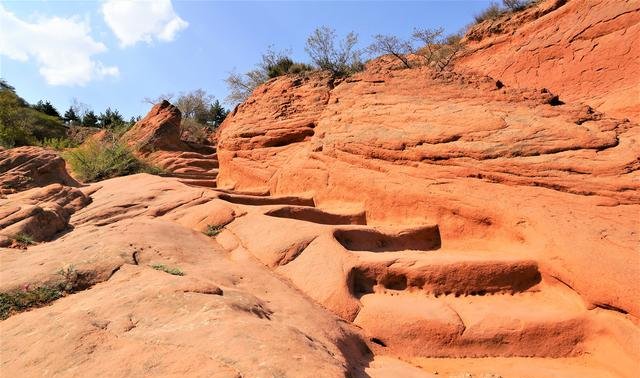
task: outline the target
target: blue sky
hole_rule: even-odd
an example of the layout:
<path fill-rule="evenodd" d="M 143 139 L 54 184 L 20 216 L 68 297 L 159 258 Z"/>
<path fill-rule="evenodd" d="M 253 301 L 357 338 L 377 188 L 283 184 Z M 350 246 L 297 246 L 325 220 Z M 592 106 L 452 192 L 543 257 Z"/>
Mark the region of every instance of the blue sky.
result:
<path fill-rule="evenodd" d="M 392 34 L 407 38 L 414 27 L 444 27 L 447 33 L 456 32 L 472 21 L 474 15 L 488 6 L 490 0 L 454 1 L 338 1 L 221 2 L 215 1 L 176 1 L 162 0 L 131 5 L 121 1 L 0 1 L 0 77 L 6 79 L 26 101 L 50 100 L 60 111 L 67 109 L 74 97 L 99 113 L 109 106 L 117 109 L 127 117 L 145 114 L 150 106 L 141 99 L 170 92 L 175 93 L 201 88 L 222 100 L 228 95 L 224 80 L 230 71 L 244 72 L 253 68 L 269 45 L 279 49 L 291 49 L 295 60 L 308 61 L 304 48 L 307 35 L 317 27 L 324 25 L 334 27 L 340 36 L 352 31 L 358 33 L 361 47 L 367 47 L 373 34 Z"/>

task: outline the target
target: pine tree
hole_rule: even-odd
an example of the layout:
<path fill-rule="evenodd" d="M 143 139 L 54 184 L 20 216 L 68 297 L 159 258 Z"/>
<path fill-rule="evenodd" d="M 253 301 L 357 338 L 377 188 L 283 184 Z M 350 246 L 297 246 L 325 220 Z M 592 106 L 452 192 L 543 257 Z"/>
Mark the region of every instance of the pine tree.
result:
<path fill-rule="evenodd" d="M 63 120 L 68 123 L 72 125 L 79 122 L 80 120 L 78 116 L 74 110 L 71 106 L 64 114 Z"/>
<path fill-rule="evenodd" d="M 88 110 L 85 114 L 82 120 L 82 125 L 86 127 L 96 127 L 98 123 L 98 118 L 92 110 Z"/>
<path fill-rule="evenodd" d="M 115 127 L 124 124 L 124 120 L 121 114 L 116 110 L 112 110 L 109 106 L 105 111 L 105 112 L 100 114 L 98 118 L 100 122 L 100 126 L 104 128 L 111 127 Z"/>
<path fill-rule="evenodd" d="M 32 108 L 45 114 L 59 118 L 61 118 L 60 114 L 59 113 L 55 107 L 48 101 L 44 102 L 41 100 L 36 103 L 36 104 L 32 106 Z"/>
<path fill-rule="evenodd" d="M 218 100 L 214 100 L 216 101 L 211 105 L 210 110 L 210 118 L 212 122 L 212 128 L 217 128 L 223 122 L 227 115 L 228 115 L 229 111 L 222 106 Z"/>

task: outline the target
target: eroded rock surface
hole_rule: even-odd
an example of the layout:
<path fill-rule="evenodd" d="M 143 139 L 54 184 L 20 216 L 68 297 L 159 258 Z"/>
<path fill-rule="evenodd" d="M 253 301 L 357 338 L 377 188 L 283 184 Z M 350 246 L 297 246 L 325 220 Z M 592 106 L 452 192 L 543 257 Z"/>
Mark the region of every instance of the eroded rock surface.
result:
<path fill-rule="evenodd" d="M 631 316 L 604 309 L 591 309 L 574 290 L 541 270 L 539 261 L 496 250 L 459 250 L 443 247 L 439 225 L 390 226 L 368 225 L 366 215 L 356 209 L 318 208 L 312 198 L 303 196 L 260 196 L 184 185 L 172 179 L 143 174 L 104 181 L 82 188 L 81 194 L 92 201 L 76 203 L 68 224 L 74 229 L 49 242 L 29 246 L 26 250 L 2 249 L 0 292 L 7 293 L 56 284 L 64 271 L 73 290 L 48 306 L 12 314 L 0 324 L 3 336 L 1 369 L 10 371 L 19 367 L 25 375 L 36 375 L 44 369 L 55 375 L 100 374 L 105 363 L 118 359 L 113 375 L 167 376 L 171 375 L 256 376 L 405 376 L 428 377 L 435 371 L 447 371 L 451 374 L 520 374 L 518 358 L 527 357 L 526 364 L 552 370 L 560 376 L 627 376 L 639 351 L 634 349 L 640 336 Z M 453 361 L 486 356 L 499 359 L 490 364 L 450 366 Z M 52 186 L 13 195 L 9 199 L 46 197 L 36 191 L 55 192 Z M 46 351 L 32 345 L 46 345 Z"/>
<path fill-rule="evenodd" d="M 588 89 L 571 100 L 543 79 L 518 85 L 482 72 L 436 73 L 424 67 L 400 71 L 394 61 L 384 57 L 370 63 L 365 71 L 345 79 L 334 79 L 325 73 L 283 77 L 266 82 L 226 120 L 217 136 L 219 150 L 180 141 L 179 112 L 168 103 L 158 104 L 129 134 L 138 155 L 162 167 L 171 178 L 144 174 L 108 180 L 79 188 L 33 179 L 40 172 L 26 169 L 15 176 L 31 182 L 0 200 L 0 246 L 15 246 L 15 235 L 30 235 L 38 243 L 0 249 L 0 292 L 4 299 L 58 290 L 44 302 L 25 308 L 1 308 L 0 370 L 31 376 L 102 376 L 107 365 L 112 376 L 437 377 L 441 376 L 564 377 L 635 377 L 640 357 L 638 223 L 640 216 L 640 126 L 615 112 L 625 109 L 588 101 Z M 473 57 L 494 47 L 488 41 L 508 34 L 517 45 L 531 36 L 550 39 L 547 21 L 578 12 L 600 42 L 623 22 L 627 33 L 635 33 L 633 3 L 593 3 L 601 12 L 586 13 L 576 2 L 545 2 L 516 15 L 474 28 L 477 47 L 458 65 L 472 69 Z M 583 60 L 602 62 L 601 50 L 595 49 Z M 607 69 L 606 85 L 622 80 Z"/>
<path fill-rule="evenodd" d="M 26 146 L 10 149 L 0 149 L 0 195 L 12 193 L 36 187 L 44 186 L 50 184 L 57 183 L 68 186 L 76 186 L 80 185 L 66 172 L 64 161 L 57 152 L 40 147 Z"/>
<path fill-rule="evenodd" d="M 470 51 L 456 66 L 460 69 L 469 69 L 489 75 L 509 86 L 526 87 L 545 87 L 558 94 L 564 102 L 582 102 L 618 118 L 628 118 L 640 123 L 640 79 L 637 74 L 640 69 L 640 47 L 637 41 L 640 30 L 640 4 L 636 1 L 604 0 L 600 1 L 562 0 L 546 0 L 521 12 L 477 25 L 467 34 Z"/>
<path fill-rule="evenodd" d="M 37 242 L 49 240 L 59 233 L 69 229 L 69 219 L 74 212 L 90 203 L 90 198 L 79 189 L 56 184 L 52 184 L 45 187 L 32 189 L 0 200 L 0 245 L 5 246 L 10 244 L 15 237 L 20 235 L 27 236 Z"/>
<path fill-rule="evenodd" d="M 204 186 L 215 187 L 216 181 L 218 164 L 215 147 L 207 145 L 202 145 L 181 140 L 181 114 L 179 109 L 165 100 L 161 103 L 155 105 L 145 117 L 134 125 L 123 137 L 133 148 L 136 153 L 150 163 L 165 171 L 165 174 L 175 177 L 182 182 Z"/>
<path fill-rule="evenodd" d="M 545 268 L 568 283 L 594 304 L 606 304 L 637 315 L 640 311 L 634 278 L 640 274 L 639 265 L 627 263 L 637 259 L 639 203 L 640 199 L 638 146 L 640 127 L 630 121 L 612 118 L 583 104 L 556 104 L 552 93 L 539 89 L 498 88 L 494 80 L 481 76 L 453 74 L 435 75 L 423 68 L 408 70 L 389 69 L 383 59 L 364 72 L 342 82 L 330 85 L 321 74 L 299 79 L 288 78 L 265 84 L 224 123 L 220 134 L 219 155 L 221 167 L 219 186 L 244 190 L 266 190 L 273 194 L 311 193 L 317 204 L 364 209 L 368 222 L 413 224 L 426 221 L 437 223 L 448 244 L 481 248 L 496 244 L 525 256 L 544 256 Z M 310 111 L 287 114 L 280 93 L 293 93 L 291 107 Z M 603 282 L 593 283 L 593 275 L 610 277 Z"/>
<path fill-rule="evenodd" d="M 76 291 L 48 306 L 13 315 L 0 323 L 0 331 L 3 335 L 1 367 L 3 371 L 19 371 L 25 375 L 38 375 L 45 370 L 54 375 L 73 376 L 77 373 L 99 375 L 116 359 L 120 361 L 109 373 L 117 376 L 136 375 L 155 376 L 182 375 L 238 377 L 243 376 L 335 376 L 358 375 L 371 354 L 356 328 L 341 321 L 271 274 L 248 254 L 229 254 L 209 237 L 188 227 L 191 218 L 210 213 L 217 194 L 206 189 L 191 188 L 172 180 L 148 175 L 139 175 L 102 182 L 83 189 L 94 200 L 74 213 L 70 221 L 74 229 L 53 241 L 32 246 L 25 251 L 3 249 L 0 255 L 2 274 L 0 290 L 4 293 L 37 287 L 57 280 L 60 269 L 73 269 Z M 175 276 L 151 267 L 158 264 L 180 269 L 184 276 Z"/>
<path fill-rule="evenodd" d="M 168 150 L 179 150 L 184 149 L 184 145 L 180 139 L 180 131 L 181 113 L 179 109 L 164 99 L 161 103 L 154 105 L 147 115 L 139 121 L 124 135 L 129 144 L 137 150 L 144 152 L 150 152 L 161 149 Z"/>

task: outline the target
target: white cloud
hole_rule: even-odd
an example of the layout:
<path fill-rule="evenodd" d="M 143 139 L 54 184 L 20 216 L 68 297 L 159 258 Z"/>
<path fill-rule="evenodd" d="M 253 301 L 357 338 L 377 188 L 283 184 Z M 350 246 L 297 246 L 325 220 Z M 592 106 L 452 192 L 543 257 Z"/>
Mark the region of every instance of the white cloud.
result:
<path fill-rule="evenodd" d="M 138 1 L 106 0 L 102 6 L 102 12 L 106 23 L 114 33 L 119 40 L 122 47 L 134 45 L 138 42 L 142 41 L 150 44 L 154 39 L 162 41 L 172 41 L 180 30 L 185 29 L 189 24 L 177 15 L 174 10 L 170 0 Z"/>
<path fill-rule="evenodd" d="M 109 76 L 118 76 L 119 72 L 116 66 L 106 66 L 100 62 L 92 59 L 92 55 L 105 52 L 107 48 L 103 43 L 95 41 L 90 35 L 90 28 L 88 22 L 80 20 L 76 17 L 68 18 L 51 17 L 47 18 L 41 18 L 32 23 L 20 19 L 0 5 L 0 55 L 4 55 L 12 59 L 27 62 L 31 57 L 37 61 L 40 73 L 49 85 L 84 85 L 94 79 Z"/>

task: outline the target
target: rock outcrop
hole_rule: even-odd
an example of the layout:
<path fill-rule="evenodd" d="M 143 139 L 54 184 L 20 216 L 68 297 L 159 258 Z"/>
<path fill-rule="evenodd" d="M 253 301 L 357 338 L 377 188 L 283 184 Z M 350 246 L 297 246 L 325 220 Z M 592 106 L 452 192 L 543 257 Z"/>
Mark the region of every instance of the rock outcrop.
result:
<path fill-rule="evenodd" d="M 602 308 L 589 309 L 569 286 L 545 274 L 535 260 L 498 251 L 474 252 L 443 247 L 438 225 L 409 226 L 368 226 L 366 214 L 356 209 L 338 211 L 319 208 L 309 196 L 261 196 L 186 186 L 171 179 L 142 174 L 99 182 L 81 189 L 91 202 L 78 204 L 69 220 L 72 230 L 47 243 L 28 246 L 27 250 L 2 249 L 0 293 L 7 294 L 66 285 L 70 291 L 49 305 L 23 312 L 10 312 L 0 325 L 3 336 L 1 368 L 36 375 L 45 368 L 56 375 L 99 374 L 114 357 L 121 362 L 110 371 L 114 376 L 137 375 L 304 376 L 352 377 L 434 376 L 429 373 L 446 371 L 449 375 L 482 374 L 530 376 L 517 369 L 524 364 L 530 369 L 550 369 L 573 377 L 629 376 L 639 336 L 636 326 L 624 315 Z M 487 365 L 467 365 L 461 357 L 483 356 Z M 33 190 L 8 196 L 16 204 L 19 197 L 46 197 Z"/>
<path fill-rule="evenodd" d="M 77 186 L 79 185 L 67 172 L 65 168 L 65 162 L 57 152 L 40 147 L 26 146 L 10 149 L 0 149 L 0 195 L 5 194 L 13 193 L 36 187 L 46 186 L 50 184 L 57 183 L 68 186 Z"/>
<path fill-rule="evenodd" d="M 165 171 L 166 175 L 172 176 L 185 183 L 212 187 L 216 187 L 216 181 L 218 164 L 215 147 L 188 142 L 181 140 L 181 113 L 179 109 L 165 100 L 161 103 L 155 105 L 145 117 L 134 125 L 122 138 L 132 147 L 136 154 L 152 164 Z"/>
<path fill-rule="evenodd" d="M 562 0 L 545 0 L 521 12 L 510 14 L 493 21 L 486 21 L 472 28 L 467 35 L 469 52 L 456 64 L 457 68 L 480 72 L 513 87 L 544 87 L 559 95 L 562 101 L 584 103 L 617 118 L 628 118 L 640 123 L 640 79 L 637 74 L 640 70 L 640 45 L 637 41 L 640 30 L 640 3 L 633 1 L 604 0 L 600 1 Z"/>
<path fill-rule="evenodd" d="M 0 246 L 6 246 L 14 242 L 16 235 L 26 235 L 35 242 L 51 240 L 56 234 L 69 229 L 69 219 L 74 212 L 88 204 L 91 200 L 81 190 L 57 184 L 52 184 L 45 187 L 32 189 L 0 200 Z"/>
<path fill-rule="evenodd" d="M 282 221 L 246 214 L 226 227 L 237 241 L 225 245 L 243 247 L 331 311 L 358 325 L 388 353 L 414 358 L 500 356 L 564 357 L 589 355 L 594 332 L 621 336 L 620 345 L 637 344 L 639 258 L 637 254 L 640 207 L 640 125 L 621 116 L 627 107 L 598 109 L 589 99 L 612 93 L 590 87 L 572 97 L 543 79 L 518 86 L 506 79 L 467 72 L 437 74 L 426 68 L 402 70 L 388 56 L 370 63 L 364 72 L 337 81 L 322 73 L 281 78 L 264 84 L 223 123 L 219 136 L 219 187 L 231 190 L 269 193 L 289 208 L 271 209 L 263 213 Z M 617 82 L 633 83 L 635 76 L 623 69 L 603 77 L 603 88 L 614 88 Z M 272 201 L 229 196 L 233 204 L 272 206 Z M 291 208 L 291 195 L 308 199 L 318 210 Z M 564 13 L 567 3 L 527 22 L 533 24 Z M 626 318 L 624 326 L 609 328 L 594 317 Z M 583 60 L 595 68 L 597 62 L 608 59 L 595 50 Z M 638 356 L 638 349 L 632 347 L 619 355 Z M 466 68 L 477 50 L 456 66 Z M 620 362 L 624 376 L 633 370 Z M 611 61 L 624 62 L 628 57 L 613 57 Z M 312 223 L 328 225 L 323 232 Z M 310 223 L 294 225 L 292 218 Z M 548 43 L 549 37 L 539 37 L 539 43 Z M 422 237 L 409 236 L 421 229 Z M 608 13 L 592 13 L 606 19 Z M 498 52 L 493 60 L 506 58 Z M 501 314 L 490 313 L 499 307 Z"/>
<path fill-rule="evenodd" d="M 152 152 L 158 150 L 183 150 L 185 147 L 180 138 L 180 133 L 181 113 L 179 109 L 164 99 L 161 103 L 154 105 L 147 115 L 133 126 L 124 136 L 124 137 L 133 148 L 141 152 Z"/>
<path fill-rule="evenodd" d="M 522 88 L 483 75 L 468 73 L 434 73 L 426 67 L 400 71 L 390 57 L 371 62 L 365 71 L 343 80 L 332 80 L 323 74 L 283 78 L 265 83 L 225 121 L 219 134 L 220 187 L 267 192 L 277 196 L 304 193 L 313 197 L 316 204 L 329 209 L 355 208 L 365 212 L 369 224 L 406 224 L 437 223 L 446 245 L 480 250 L 501 249 L 522 257 L 534 257 L 542 263 L 542 271 L 567 283 L 590 304 L 640 316 L 640 302 L 637 297 L 639 269 L 637 250 L 640 241 L 636 227 L 640 211 L 640 159 L 638 153 L 640 129 L 637 123 L 610 115 L 586 104 L 556 96 L 543 81 L 538 88 Z M 611 72 L 606 85 L 637 80 L 629 71 Z M 592 66 L 609 58 L 596 49 L 585 58 Z M 570 3 L 547 13 L 537 22 L 566 13 Z M 589 13 L 603 18 L 605 24 L 609 13 Z M 632 9 L 621 20 L 634 16 Z M 493 59 L 504 59 L 505 55 L 495 54 Z M 608 277 L 595 283 L 593 277 Z"/>
<path fill-rule="evenodd" d="M 144 174 L 100 182 L 82 190 L 94 200 L 75 212 L 71 218 L 72 231 L 50 242 L 31 246 L 25 251 L 3 249 L 0 258 L 2 269 L 0 291 L 4 294 L 50 286 L 62 278 L 59 271 L 71 272 L 73 292 L 45 307 L 22 313 L 10 313 L 9 318 L 0 322 L 2 371 L 19 371 L 25 375 L 38 375 L 45 369 L 55 375 L 74 375 L 76 370 L 91 375 L 101 375 L 107 363 L 113 376 L 154 375 L 273 376 L 337 376 L 356 375 L 371 354 L 355 327 L 340 321 L 276 277 L 249 256 L 229 255 L 212 239 L 188 227 L 190 215 L 209 213 L 212 201 L 224 205 L 211 190 L 189 187 L 169 179 Z M 181 277 L 151 267 L 164 266 L 180 269 Z"/>

